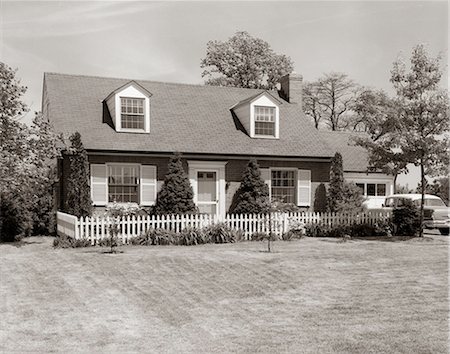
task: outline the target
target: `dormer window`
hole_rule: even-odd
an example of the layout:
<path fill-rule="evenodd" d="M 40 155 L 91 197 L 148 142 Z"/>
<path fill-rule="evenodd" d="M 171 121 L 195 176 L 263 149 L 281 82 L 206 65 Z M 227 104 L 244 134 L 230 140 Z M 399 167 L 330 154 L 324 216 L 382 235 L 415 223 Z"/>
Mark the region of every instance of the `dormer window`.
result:
<path fill-rule="evenodd" d="M 251 138 L 264 139 L 279 139 L 280 125 L 280 105 L 283 103 L 277 99 L 267 91 L 263 91 L 256 95 L 247 98 L 239 102 L 230 108 L 238 118 L 248 134 Z"/>
<path fill-rule="evenodd" d="M 112 92 L 108 96 L 105 100 L 114 125 L 116 132 L 133 133 L 150 133 L 151 111 L 150 98 L 152 95 L 149 91 L 134 81 L 131 81 Z"/>
<path fill-rule="evenodd" d="M 145 99 L 141 98 L 125 98 L 121 97 L 121 127 L 125 129 L 134 129 L 145 130 L 145 122 L 144 107 Z"/>
<path fill-rule="evenodd" d="M 255 135 L 260 136 L 266 136 L 275 137 L 276 132 L 275 125 L 275 107 L 254 106 L 255 127 Z"/>

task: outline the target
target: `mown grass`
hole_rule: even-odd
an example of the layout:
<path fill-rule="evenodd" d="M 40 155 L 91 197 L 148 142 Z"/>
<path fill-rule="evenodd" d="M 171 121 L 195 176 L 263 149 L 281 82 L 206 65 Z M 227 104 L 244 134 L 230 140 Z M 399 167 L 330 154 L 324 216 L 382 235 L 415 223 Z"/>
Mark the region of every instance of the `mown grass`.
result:
<path fill-rule="evenodd" d="M 0 245 L 0 324 L 0 352 L 174 352 L 208 353 L 217 352 L 305 352 L 318 353 L 339 352 L 448 353 L 448 238 L 436 236 L 432 238 L 394 242 L 354 240 L 343 243 L 330 239 L 303 239 L 299 241 L 274 243 L 274 253 L 268 254 L 264 243 L 253 242 L 189 247 L 175 246 L 140 247 L 136 246 L 121 247 L 122 254 L 104 254 L 102 248 L 70 249 L 51 249 L 52 238 L 29 238 L 19 248 L 12 245 Z"/>

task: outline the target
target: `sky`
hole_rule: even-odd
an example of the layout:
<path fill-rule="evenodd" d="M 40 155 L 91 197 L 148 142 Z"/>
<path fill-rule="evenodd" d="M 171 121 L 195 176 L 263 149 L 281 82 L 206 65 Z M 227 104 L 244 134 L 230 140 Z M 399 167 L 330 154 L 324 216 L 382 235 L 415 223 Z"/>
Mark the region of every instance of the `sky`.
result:
<path fill-rule="evenodd" d="M 43 72 L 54 72 L 200 84 L 205 81 L 201 76 L 200 60 L 206 55 L 206 43 L 211 40 L 226 40 L 237 31 L 245 31 L 268 42 L 275 52 L 290 56 L 294 63 L 296 72 L 303 75 L 305 81 L 315 80 L 327 72 L 343 72 L 359 84 L 393 92 L 389 80 L 392 63 L 400 56 L 408 60 L 413 46 L 422 42 L 432 56 L 443 55 L 442 63 L 445 70 L 442 85 L 448 87 L 448 2 L 377 1 L 251 2 L 216 2 L 84 1 L 80 2 L 58 1 L 0 1 L 0 60 L 18 70 L 16 75 L 28 89 L 24 99 L 31 110 L 23 120 L 28 123 L 41 106 Z M 417 184 L 418 171 L 414 168 L 408 176 L 400 176 L 398 182 L 413 187 Z"/>

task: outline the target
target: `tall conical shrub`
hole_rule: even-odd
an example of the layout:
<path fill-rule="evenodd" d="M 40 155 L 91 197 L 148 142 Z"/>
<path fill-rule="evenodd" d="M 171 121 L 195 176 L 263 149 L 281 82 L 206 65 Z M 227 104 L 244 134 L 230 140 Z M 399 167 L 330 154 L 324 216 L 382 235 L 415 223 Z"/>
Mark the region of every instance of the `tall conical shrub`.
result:
<path fill-rule="evenodd" d="M 69 160 L 69 170 L 70 170 L 67 182 L 67 194 L 65 204 L 65 211 L 68 213 L 79 217 L 84 216 L 90 216 L 92 212 L 92 202 L 90 194 L 90 186 L 89 182 L 90 178 L 89 166 L 87 153 L 83 146 L 81 139 L 81 135 L 77 132 L 76 132 L 70 136 L 71 145 L 66 154 Z"/>
<path fill-rule="evenodd" d="M 193 200 L 193 190 L 187 175 L 183 168 L 180 154 L 176 153 L 170 160 L 168 166 L 168 172 L 165 177 L 162 187 L 157 196 L 157 199 L 152 213 L 161 215 L 164 214 L 183 214 L 196 212 L 196 207 Z"/>
<path fill-rule="evenodd" d="M 236 192 L 234 199 L 229 211 L 231 213 L 267 213 L 270 209 L 269 189 L 267 185 L 261 177 L 261 172 L 258 164 L 256 160 L 252 159 L 249 162 L 244 171 L 240 187 Z"/>
<path fill-rule="evenodd" d="M 330 183 L 328 193 L 328 207 L 331 212 L 337 212 L 337 206 L 341 203 L 344 198 L 344 186 L 343 167 L 343 163 L 342 156 L 338 151 L 334 156 L 331 162 L 330 175 Z"/>

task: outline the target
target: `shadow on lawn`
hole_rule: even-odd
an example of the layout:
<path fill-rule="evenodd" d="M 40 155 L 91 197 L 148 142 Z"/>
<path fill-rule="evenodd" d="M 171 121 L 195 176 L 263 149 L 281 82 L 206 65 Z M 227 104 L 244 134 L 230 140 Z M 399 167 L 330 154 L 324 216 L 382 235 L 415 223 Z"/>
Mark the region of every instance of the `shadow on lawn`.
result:
<path fill-rule="evenodd" d="M 44 244 L 45 242 L 45 240 L 43 239 L 38 241 L 36 240 L 30 240 L 26 238 L 20 239 L 22 240 L 11 242 L 1 242 L 0 245 L 8 245 L 14 247 L 19 248 L 30 245 L 39 244 Z"/>

